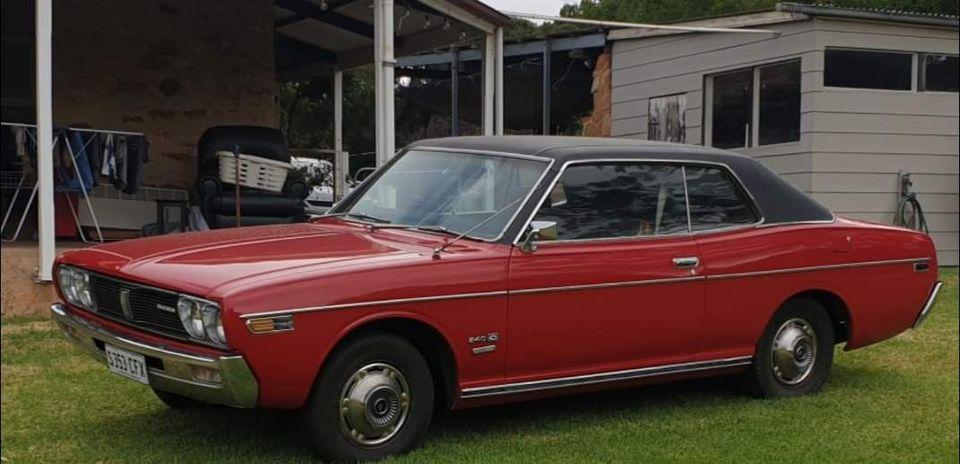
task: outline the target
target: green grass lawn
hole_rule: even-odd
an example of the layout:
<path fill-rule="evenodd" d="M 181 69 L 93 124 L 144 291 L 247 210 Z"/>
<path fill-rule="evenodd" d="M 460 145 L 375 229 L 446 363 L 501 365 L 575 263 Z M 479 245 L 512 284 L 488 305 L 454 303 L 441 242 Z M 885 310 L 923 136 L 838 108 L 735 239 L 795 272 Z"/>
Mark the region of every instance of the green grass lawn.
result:
<path fill-rule="evenodd" d="M 833 372 L 822 394 L 790 400 L 756 400 L 741 394 L 730 379 L 708 380 L 472 410 L 444 415 L 433 425 L 424 448 L 394 462 L 528 462 L 534 460 L 571 463 L 627 461 L 640 462 L 958 462 L 958 302 L 956 269 L 941 271 L 946 284 L 936 307 L 924 326 L 877 345 L 848 353 L 838 350 Z M 67 344 L 48 319 L 5 319 L 2 324 L 2 462 L 292 462 L 312 460 L 297 413 L 278 411 L 246 411 L 217 408 L 186 412 L 167 410 L 146 387 L 120 378 Z"/>

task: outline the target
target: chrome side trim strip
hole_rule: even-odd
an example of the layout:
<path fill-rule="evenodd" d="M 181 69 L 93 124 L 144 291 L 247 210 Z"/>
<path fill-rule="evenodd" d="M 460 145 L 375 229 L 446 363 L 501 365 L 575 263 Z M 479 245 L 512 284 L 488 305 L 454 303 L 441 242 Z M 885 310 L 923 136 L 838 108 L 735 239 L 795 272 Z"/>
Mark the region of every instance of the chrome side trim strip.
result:
<path fill-rule="evenodd" d="M 941 288 L 944 283 L 941 281 L 937 281 L 934 286 L 917 318 L 912 326 L 915 329 L 927 318 Z"/>
<path fill-rule="evenodd" d="M 482 387 L 467 388 L 461 390 L 461 398 L 468 399 L 539 391 L 573 387 L 667 375 L 744 366 L 750 365 L 752 361 L 752 355 L 714 360 L 690 362 L 616 371 L 533 381 L 512 383 Z"/>
<path fill-rule="evenodd" d="M 428 302 L 512 295 L 519 295 L 592 289 L 665 284 L 702 280 L 714 280 L 793 273 L 865 267 L 929 261 L 929 257 L 913 258 L 840 264 L 737 273 L 628 281 L 548 287 L 531 288 L 470 293 L 452 294 L 368 301 L 298 308 L 287 310 L 274 310 L 240 315 L 243 320 L 257 317 L 287 315 L 303 313 L 347 309 L 370 306 Z"/>
<path fill-rule="evenodd" d="M 288 310 L 265 311 L 261 312 L 240 315 L 240 318 L 245 319 L 267 316 L 288 315 L 310 312 L 324 311 L 354 308 L 368 306 L 386 305 L 410 303 L 440 301 L 497 296 L 504 296 L 508 293 L 505 289 L 501 291 L 496 291 L 441 295 L 368 301 L 300 308 Z"/>
<path fill-rule="evenodd" d="M 572 285 L 552 287 L 532 288 L 513 290 L 507 292 L 511 295 L 520 295 L 581 290 L 590 289 L 615 288 L 620 287 L 637 286 L 674 283 L 702 280 L 706 277 L 700 276 L 691 276 L 689 277 L 665 278 L 630 281 L 614 282 L 591 284 Z"/>
<path fill-rule="evenodd" d="M 928 256 L 923 258 L 913 258 L 850 263 L 793 268 L 789 268 L 726 274 L 706 275 L 708 280 L 731 279 L 736 278 L 794 273 L 828 270 L 833 270 L 863 267 L 868 267 L 907 263 L 929 260 Z"/>

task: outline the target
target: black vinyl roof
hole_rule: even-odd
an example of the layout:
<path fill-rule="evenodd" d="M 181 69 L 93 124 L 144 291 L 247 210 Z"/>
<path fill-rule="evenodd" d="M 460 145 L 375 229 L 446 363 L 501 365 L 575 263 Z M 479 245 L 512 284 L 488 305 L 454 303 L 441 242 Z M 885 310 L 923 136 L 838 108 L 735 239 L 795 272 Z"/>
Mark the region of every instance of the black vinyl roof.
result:
<path fill-rule="evenodd" d="M 601 138 L 546 136 L 468 136 L 421 140 L 410 145 L 408 149 L 425 148 L 429 147 L 442 149 L 498 152 L 541 157 L 556 160 L 552 169 L 558 170 L 569 161 L 612 159 L 633 159 L 663 162 L 674 162 L 720 164 L 729 168 L 742 183 L 744 187 L 754 199 L 766 224 L 813 221 L 830 221 L 834 216 L 828 209 L 788 182 L 779 177 L 763 164 L 744 155 L 708 147 L 617 138 Z"/>

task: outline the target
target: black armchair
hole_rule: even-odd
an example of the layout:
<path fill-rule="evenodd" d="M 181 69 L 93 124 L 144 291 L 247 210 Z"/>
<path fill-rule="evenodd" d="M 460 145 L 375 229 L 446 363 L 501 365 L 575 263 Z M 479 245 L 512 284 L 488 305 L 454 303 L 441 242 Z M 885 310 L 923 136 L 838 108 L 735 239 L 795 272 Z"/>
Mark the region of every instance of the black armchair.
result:
<path fill-rule="evenodd" d="M 272 128 L 252 126 L 217 126 L 207 129 L 202 135 L 198 144 L 198 163 L 197 200 L 202 213 L 211 229 L 236 226 L 236 194 L 234 185 L 222 183 L 219 176 L 219 162 L 217 151 L 232 151 L 239 146 L 240 152 L 287 163 L 291 160 L 286 140 L 280 131 Z M 245 226 L 297 222 L 306 220 L 303 201 L 309 193 L 308 187 L 294 172 L 290 172 L 281 192 L 272 192 L 240 186 L 240 204 L 241 224 Z"/>

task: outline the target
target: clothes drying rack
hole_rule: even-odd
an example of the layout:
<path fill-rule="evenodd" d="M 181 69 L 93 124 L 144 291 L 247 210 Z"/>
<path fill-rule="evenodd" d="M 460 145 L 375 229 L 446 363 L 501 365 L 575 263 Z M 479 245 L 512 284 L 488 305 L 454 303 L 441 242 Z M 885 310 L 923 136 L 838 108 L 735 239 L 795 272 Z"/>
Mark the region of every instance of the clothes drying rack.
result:
<path fill-rule="evenodd" d="M 66 131 L 55 131 L 53 150 L 62 139 L 70 155 L 73 167 L 78 179 L 82 179 L 77 162 L 77 155 L 74 151 L 68 139 L 68 131 L 102 134 L 108 134 L 128 136 L 143 136 L 143 133 L 135 132 L 68 127 Z M 9 239 L 2 239 L 3 242 L 11 242 L 18 239 L 31 207 L 38 194 L 39 178 L 34 184 L 13 236 Z M 3 220 L 0 226 L 0 233 L 5 230 L 23 186 L 28 178 L 25 170 L 20 177 L 11 202 L 4 214 Z M 97 233 L 97 238 L 100 243 L 104 241 L 103 235 L 87 190 L 81 183 L 79 190 L 86 204 Z M 85 243 L 90 243 L 83 231 L 79 218 L 77 207 L 74 206 L 68 194 L 74 190 L 62 191 L 68 205 L 81 239 Z M 36 125 L 30 124 L 1 122 L 2 126 L 19 127 L 36 130 Z M 26 134 L 37 144 L 35 131 L 27 131 Z M 80 150 L 86 150 L 93 138 L 84 142 Z"/>

